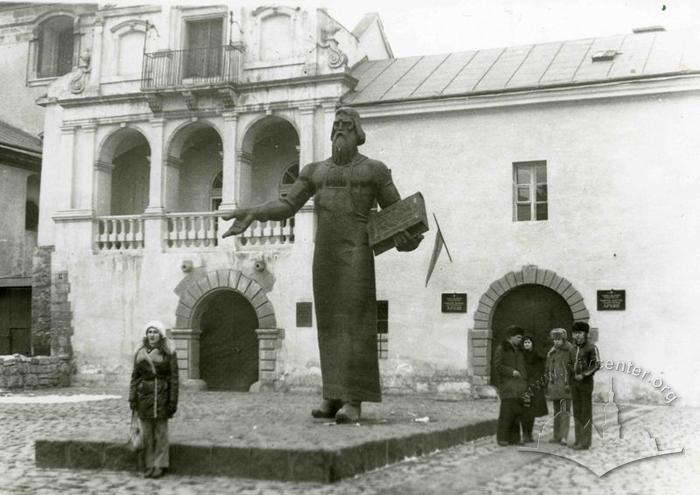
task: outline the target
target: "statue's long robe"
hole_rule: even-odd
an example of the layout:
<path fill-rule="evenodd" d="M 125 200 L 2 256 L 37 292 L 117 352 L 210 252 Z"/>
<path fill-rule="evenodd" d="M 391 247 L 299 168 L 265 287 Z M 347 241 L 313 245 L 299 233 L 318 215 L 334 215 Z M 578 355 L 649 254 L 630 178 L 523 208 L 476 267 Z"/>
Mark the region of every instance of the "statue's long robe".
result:
<path fill-rule="evenodd" d="M 313 287 L 323 385 L 323 398 L 379 402 L 381 397 L 378 365 L 374 257 L 368 243 L 367 223 L 369 213 L 376 201 L 382 209 L 399 200 L 399 195 L 393 183 L 389 169 L 382 163 L 358 154 L 348 165 L 337 165 L 330 159 L 306 165 L 284 200 L 296 211 L 314 195 L 317 224 L 313 268 Z"/>

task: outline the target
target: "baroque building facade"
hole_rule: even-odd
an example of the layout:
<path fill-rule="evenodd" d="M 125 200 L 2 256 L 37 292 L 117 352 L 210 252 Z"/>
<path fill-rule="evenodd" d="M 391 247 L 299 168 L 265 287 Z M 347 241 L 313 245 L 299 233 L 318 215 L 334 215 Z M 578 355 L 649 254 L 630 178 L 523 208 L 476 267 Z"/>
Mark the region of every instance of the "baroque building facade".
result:
<path fill-rule="evenodd" d="M 697 32 L 644 29 L 617 36 L 395 59 L 377 16 L 368 14 L 351 32 L 322 10 L 287 7 L 169 6 L 116 7 L 62 7 L 61 15 L 73 16 L 80 43 L 67 41 L 66 20 L 51 20 L 51 35 L 36 29 L 35 46 L 45 39 L 65 40 L 55 51 L 29 51 L 34 84 L 49 72 L 55 75 L 38 102 L 45 110 L 39 242 L 60 298 L 52 300 L 51 353 L 72 355 L 80 380 L 124 377 L 147 320 L 163 319 L 177 345 L 182 378 L 199 381 L 214 389 L 315 388 L 320 384 L 311 285 L 314 218 L 312 201 L 289 221 L 258 223 L 239 238 L 222 240 L 218 212 L 281 197 L 304 164 L 330 156 L 330 131 L 336 107 L 349 104 L 360 112 L 368 139 L 361 152 L 387 163 L 403 196 L 420 190 L 439 222 L 453 262 L 441 257 L 429 283 L 424 282 L 435 224 L 427 242 L 410 255 L 385 254 L 377 258 L 378 350 L 385 390 L 467 394 L 482 393 L 491 381 L 491 355 L 508 325 L 518 324 L 534 334 L 540 351 L 546 351 L 549 329 L 589 321 L 604 358 L 649 369 L 687 401 L 696 400 L 687 331 L 691 328 L 698 260 L 693 246 L 699 220 L 694 201 L 700 176 L 696 168 L 700 55 Z M 628 390 L 642 392 L 651 386 L 629 376 Z M 463 301 L 456 313 L 441 305 L 441 298 Z M 73 47 L 71 71 L 64 71 L 69 45 Z M 52 17 L 35 18 L 40 26 Z"/>

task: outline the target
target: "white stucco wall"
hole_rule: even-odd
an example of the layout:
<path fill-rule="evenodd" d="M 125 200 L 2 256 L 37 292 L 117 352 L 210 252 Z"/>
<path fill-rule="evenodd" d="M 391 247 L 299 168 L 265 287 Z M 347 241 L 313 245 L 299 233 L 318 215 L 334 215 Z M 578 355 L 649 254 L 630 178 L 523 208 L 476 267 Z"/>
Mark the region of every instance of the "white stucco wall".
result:
<path fill-rule="evenodd" d="M 695 207 L 700 175 L 696 162 L 700 146 L 694 136 L 700 122 L 696 95 L 682 96 L 640 97 L 592 102 L 549 104 L 433 115 L 364 119 L 364 125 L 368 138 L 363 153 L 386 162 L 393 171 L 395 183 L 404 196 L 419 190 L 425 195 L 429 215 L 436 213 L 453 258 L 451 265 L 443 252 L 428 289 L 423 286 L 435 232 L 434 226 L 419 250 L 409 254 L 387 253 L 377 259 L 378 298 L 390 300 L 390 360 L 465 368 L 467 363 L 467 336 L 479 298 L 493 281 L 530 263 L 567 278 L 580 291 L 591 314 L 590 326 L 600 328 L 599 346 L 604 359 L 632 361 L 661 376 L 684 397 L 696 396 L 697 376 L 688 334 L 692 329 L 700 257 L 696 248 L 700 215 Z M 549 190 L 549 221 L 538 222 L 512 222 L 512 162 L 546 159 Z M 596 312 L 596 290 L 611 288 L 627 290 L 627 311 Z M 440 314 L 441 292 L 467 292 L 469 312 L 465 315 Z"/>

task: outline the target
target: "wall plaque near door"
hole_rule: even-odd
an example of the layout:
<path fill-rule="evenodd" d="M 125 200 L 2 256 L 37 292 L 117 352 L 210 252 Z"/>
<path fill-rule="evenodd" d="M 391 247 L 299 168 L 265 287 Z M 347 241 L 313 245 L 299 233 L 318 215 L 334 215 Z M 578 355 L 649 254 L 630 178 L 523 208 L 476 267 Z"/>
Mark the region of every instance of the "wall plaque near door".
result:
<path fill-rule="evenodd" d="M 597 311 L 625 310 L 626 298 L 626 294 L 625 290 L 617 290 L 612 289 L 608 290 L 597 290 Z"/>
<path fill-rule="evenodd" d="M 312 327 L 312 302 L 296 302 L 296 327 Z"/>
<path fill-rule="evenodd" d="M 467 293 L 442 293 L 442 313 L 467 313 Z"/>

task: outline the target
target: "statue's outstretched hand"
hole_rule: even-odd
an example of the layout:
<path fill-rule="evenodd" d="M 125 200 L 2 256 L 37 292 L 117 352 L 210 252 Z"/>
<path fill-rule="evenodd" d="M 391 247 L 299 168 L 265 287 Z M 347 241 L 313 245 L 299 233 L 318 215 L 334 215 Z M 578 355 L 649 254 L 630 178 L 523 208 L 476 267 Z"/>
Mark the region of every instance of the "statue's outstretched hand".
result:
<path fill-rule="evenodd" d="M 248 208 L 238 208 L 229 214 L 221 216 L 225 220 L 235 219 L 233 225 L 221 236 L 224 238 L 234 235 L 238 235 L 245 231 L 255 219 L 252 209 Z"/>
<path fill-rule="evenodd" d="M 406 252 L 415 250 L 423 239 L 423 235 L 419 234 L 415 236 L 407 231 L 402 231 L 394 236 L 394 242 L 398 251 Z"/>

